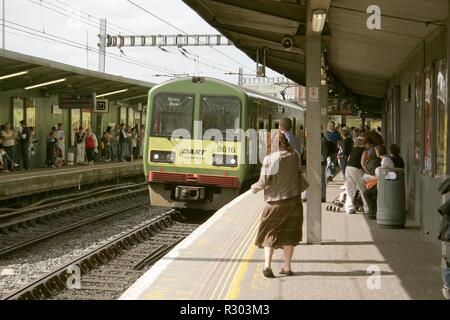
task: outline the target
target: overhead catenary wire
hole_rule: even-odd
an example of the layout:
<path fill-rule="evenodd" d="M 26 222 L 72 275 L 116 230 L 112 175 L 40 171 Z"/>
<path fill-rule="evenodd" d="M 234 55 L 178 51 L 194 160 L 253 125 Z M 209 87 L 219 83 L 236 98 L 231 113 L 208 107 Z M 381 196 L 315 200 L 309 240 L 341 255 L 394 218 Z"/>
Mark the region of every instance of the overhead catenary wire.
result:
<path fill-rule="evenodd" d="M 74 47 L 83 50 L 87 49 L 92 52 L 99 53 L 99 50 L 91 47 L 86 48 L 86 44 L 84 44 L 58 36 L 48 33 L 44 33 L 39 30 L 16 23 L 5 19 L 5 22 L 11 25 L 6 25 L 6 27 L 12 29 L 35 36 L 36 36 L 56 42 Z M 124 57 L 111 53 L 105 53 L 110 57 L 114 59 L 150 69 L 154 71 L 166 73 L 170 76 L 176 74 L 175 72 L 170 70 L 155 66 L 138 60 L 133 58 L 128 57 Z M 10 26 L 15 25 L 16 27 Z"/>
<path fill-rule="evenodd" d="M 71 15 L 69 10 L 62 8 L 51 3 L 45 0 L 39 0 L 42 2 L 38 2 L 35 0 L 27 0 L 35 5 L 39 5 L 41 8 L 45 8 L 49 10 L 67 17 L 67 18 L 79 21 L 80 22 L 93 28 L 98 29 L 99 27 L 98 25 L 94 24 L 87 18 L 80 16 L 76 17 L 78 16 Z M 112 28 L 109 28 L 115 32 L 121 33 L 123 32 L 118 29 Z M 53 6 L 54 8 L 52 8 L 42 3 L 43 2 Z M 66 11 L 67 12 L 62 12 L 56 9 L 55 8 Z M 73 8 L 73 6 L 70 7 Z M 100 18 L 95 18 L 98 19 Z"/>
<path fill-rule="evenodd" d="M 109 25 L 114 27 L 118 29 L 119 30 L 125 31 L 126 33 L 130 33 L 136 35 L 138 34 L 134 32 L 126 29 L 115 24 L 108 22 Z M 80 10 L 79 11 L 79 12 L 89 17 L 91 17 L 99 21 L 100 21 L 101 18 L 98 17 L 84 11 Z M 73 7 L 73 6 L 63 1 L 59 0 L 53 0 L 56 1 L 56 2 L 66 6 L 67 7 Z M 110 28 L 113 29 L 115 28 Z"/>
<path fill-rule="evenodd" d="M 170 26 L 175 29 L 192 38 L 194 37 L 180 28 L 167 21 L 145 8 L 134 2 L 130 0 L 125 0 L 134 6 L 147 13 L 159 20 Z M 252 71 L 253 70 L 244 65 L 240 62 L 211 46 L 209 46 L 211 49 L 217 52 L 221 55 L 243 67 L 247 69 L 248 70 Z M 201 43 L 205 44 L 204 42 L 200 41 Z"/>
<path fill-rule="evenodd" d="M 81 13 L 87 16 L 88 18 L 83 17 L 79 16 L 74 16 L 60 11 L 42 4 L 42 2 L 46 3 L 52 6 L 61 10 L 68 11 L 68 10 L 64 8 L 45 0 L 38 0 L 41 2 L 37 2 L 37 0 L 28 0 L 30 2 L 52 11 L 67 17 L 71 19 L 74 19 L 92 28 L 98 29 L 98 25 L 92 24 L 90 18 L 93 18 L 99 21 L 101 19 L 86 12 L 82 11 L 77 8 L 77 12 Z M 203 60 L 209 60 L 200 55 L 195 55 L 198 59 L 187 57 L 186 58 L 199 64 L 202 64 L 206 66 L 217 70 L 221 70 L 227 72 L 231 72 L 228 70 L 220 69 L 220 68 L 204 62 L 199 60 L 200 56 Z M 125 31 L 137 35 L 137 33 L 131 31 L 113 24 L 107 23 L 110 25 L 115 26 L 121 30 L 110 28 L 111 30 L 119 33 L 120 35 L 121 31 Z M 54 0 L 73 10 L 73 6 L 58 0 Z M 121 56 L 126 54 L 119 48 L 121 52 Z M 214 61 L 213 62 L 219 65 L 223 65 Z M 161 48 L 163 51 L 168 52 L 168 51 Z M 186 52 L 189 54 L 193 55 L 193 54 Z M 85 20 L 81 20 L 81 18 Z"/>

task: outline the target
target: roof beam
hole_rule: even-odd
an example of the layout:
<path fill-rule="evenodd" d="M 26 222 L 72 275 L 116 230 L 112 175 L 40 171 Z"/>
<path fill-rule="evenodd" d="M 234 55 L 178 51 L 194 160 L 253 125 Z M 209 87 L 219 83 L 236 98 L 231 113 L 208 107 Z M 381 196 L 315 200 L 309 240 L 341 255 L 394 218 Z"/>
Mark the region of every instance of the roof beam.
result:
<path fill-rule="evenodd" d="M 258 13 L 271 15 L 276 17 L 293 21 L 300 23 L 306 23 L 305 18 L 306 7 L 302 5 L 291 3 L 281 2 L 270 0 L 199 0 L 182 0 L 193 8 L 197 8 L 199 4 L 205 7 L 212 7 L 216 3 L 236 8 L 250 10 Z"/>
<path fill-rule="evenodd" d="M 266 47 L 269 49 L 277 50 L 285 50 L 280 42 L 274 41 L 274 39 L 261 38 L 257 36 L 235 31 L 229 31 L 226 29 L 219 28 L 218 30 L 221 32 L 230 32 L 236 35 L 235 37 L 237 40 L 233 39 L 233 43 L 239 48 L 241 48 L 247 44 L 248 40 L 251 40 L 255 45 L 255 47 L 263 48 Z M 298 47 L 292 47 L 292 51 L 298 54 L 304 54 L 303 49 Z M 248 38 L 246 40 L 241 38 Z"/>

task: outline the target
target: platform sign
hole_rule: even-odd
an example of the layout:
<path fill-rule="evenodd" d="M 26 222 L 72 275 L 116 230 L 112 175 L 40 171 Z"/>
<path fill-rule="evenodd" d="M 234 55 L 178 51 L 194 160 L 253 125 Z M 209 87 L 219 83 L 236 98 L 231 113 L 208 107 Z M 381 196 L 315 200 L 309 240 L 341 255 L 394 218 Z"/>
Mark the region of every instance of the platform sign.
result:
<path fill-rule="evenodd" d="M 104 99 L 97 99 L 96 102 L 94 110 L 95 113 L 108 113 L 109 111 L 109 104 L 108 100 Z"/>
<path fill-rule="evenodd" d="M 317 87 L 310 87 L 309 89 L 308 87 L 308 92 L 309 102 L 318 102 L 319 100 L 318 96 L 319 94 L 319 88 Z"/>
<path fill-rule="evenodd" d="M 59 97 L 59 107 L 62 109 L 94 109 L 95 103 L 95 94 L 90 94 L 80 95 L 74 94 L 70 95 L 66 94 L 60 94 Z"/>

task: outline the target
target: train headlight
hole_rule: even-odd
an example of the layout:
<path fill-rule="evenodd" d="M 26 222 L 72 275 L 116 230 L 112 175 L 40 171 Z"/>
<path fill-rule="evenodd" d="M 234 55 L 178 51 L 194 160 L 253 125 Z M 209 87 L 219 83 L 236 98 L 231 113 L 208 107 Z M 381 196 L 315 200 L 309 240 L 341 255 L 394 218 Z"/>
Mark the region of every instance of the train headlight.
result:
<path fill-rule="evenodd" d="M 176 157 L 174 152 L 168 151 L 151 151 L 150 157 L 150 161 L 152 162 L 169 163 L 175 163 L 175 161 Z"/>
<path fill-rule="evenodd" d="M 238 165 L 238 157 L 235 155 L 216 154 L 214 155 L 213 156 L 213 166 L 220 166 L 233 167 L 237 167 Z"/>

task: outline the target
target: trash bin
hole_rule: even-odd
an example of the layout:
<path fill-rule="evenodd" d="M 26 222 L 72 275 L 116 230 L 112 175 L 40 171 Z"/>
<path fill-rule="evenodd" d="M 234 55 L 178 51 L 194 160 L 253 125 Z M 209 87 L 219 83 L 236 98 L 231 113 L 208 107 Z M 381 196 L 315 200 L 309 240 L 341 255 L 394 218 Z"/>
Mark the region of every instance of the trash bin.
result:
<path fill-rule="evenodd" d="M 388 228 L 404 228 L 406 220 L 405 204 L 406 202 L 404 169 L 391 169 L 379 168 L 378 194 L 377 199 L 377 223 L 379 227 Z"/>
<path fill-rule="evenodd" d="M 67 164 L 70 165 L 74 165 L 74 153 L 70 153 L 69 151 L 67 159 Z"/>

